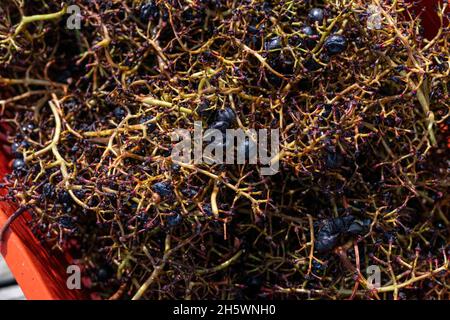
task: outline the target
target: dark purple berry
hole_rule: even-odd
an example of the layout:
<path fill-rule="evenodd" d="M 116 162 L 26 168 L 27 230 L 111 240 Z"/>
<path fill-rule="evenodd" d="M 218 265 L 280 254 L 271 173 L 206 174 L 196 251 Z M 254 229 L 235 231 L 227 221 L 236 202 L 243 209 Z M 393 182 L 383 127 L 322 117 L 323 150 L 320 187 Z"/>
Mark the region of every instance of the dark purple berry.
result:
<path fill-rule="evenodd" d="M 260 293 L 263 282 L 262 278 L 258 276 L 251 276 L 246 279 L 245 284 L 246 286 L 244 290 L 245 294 L 249 297 L 253 297 L 259 293 Z"/>
<path fill-rule="evenodd" d="M 199 115 L 204 118 L 208 118 L 213 114 L 212 112 L 213 108 L 207 100 L 204 100 L 200 102 L 196 110 Z"/>
<path fill-rule="evenodd" d="M 217 121 L 213 123 L 209 126 L 209 129 L 214 129 L 219 130 L 223 132 L 227 129 L 230 128 L 230 123 L 227 121 Z"/>
<path fill-rule="evenodd" d="M 17 171 L 25 168 L 25 163 L 23 159 L 17 158 L 13 161 L 12 165 L 13 169 L 13 170 Z"/>
<path fill-rule="evenodd" d="M 147 123 L 147 132 L 153 132 L 157 127 L 155 123 Z M 141 124 L 152 120 L 154 118 L 151 116 L 144 116 L 140 121 Z"/>
<path fill-rule="evenodd" d="M 352 215 L 343 217 L 328 219 L 321 221 L 322 225 L 317 234 L 314 247 L 320 253 L 324 253 L 332 250 L 337 244 L 342 235 L 346 234 L 356 219 Z"/>
<path fill-rule="evenodd" d="M 312 22 L 322 22 L 324 18 L 324 10 L 320 8 L 313 8 L 309 11 L 308 16 L 309 20 Z"/>
<path fill-rule="evenodd" d="M 22 127 L 22 131 L 27 133 L 31 133 L 35 128 L 35 125 L 31 123 L 30 123 L 28 124 L 27 124 Z"/>
<path fill-rule="evenodd" d="M 122 120 L 126 115 L 126 114 L 125 110 L 120 107 L 116 107 L 113 111 L 114 115 L 117 120 Z"/>
<path fill-rule="evenodd" d="M 308 26 L 304 26 L 301 30 L 301 32 L 305 35 L 305 39 L 303 41 L 304 46 L 309 49 L 313 49 L 315 46 L 317 42 L 316 40 L 317 34 L 315 30 L 312 27 Z"/>
<path fill-rule="evenodd" d="M 20 153 L 19 149 L 21 145 L 20 143 L 15 142 L 13 143 L 12 143 L 11 147 L 11 151 L 14 156 L 16 156 L 21 155 L 21 151 Z"/>
<path fill-rule="evenodd" d="M 301 31 L 302 33 L 308 36 L 312 36 L 317 35 L 317 32 L 310 26 L 307 25 L 303 27 L 302 26 Z"/>
<path fill-rule="evenodd" d="M 192 188 L 185 188 L 181 190 L 182 194 L 186 196 L 187 197 L 191 198 L 195 197 L 198 193 L 198 191 Z"/>
<path fill-rule="evenodd" d="M 71 196 L 70 195 L 66 190 L 63 190 L 58 193 L 58 202 L 64 206 L 67 206 L 71 204 L 72 200 Z"/>
<path fill-rule="evenodd" d="M 366 233 L 371 223 L 371 221 L 370 219 L 366 219 L 364 220 L 355 220 L 349 227 L 347 231 L 348 233 L 356 235 L 360 235 Z"/>
<path fill-rule="evenodd" d="M 71 217 L 67 216 L 63 216 L 58 219 L 58 221 L 59 225 L 63 228 L 69 229 L 73 229 L 74 227 L 73 222 Z"/>
<path fill-rule="evenodd" d="M 172 192 L 172 187 L 169 182 L 156 182 L 152 187 L 153 191 L 154 191 L 163 197 L 167 197 L 171 195 L 173 191 Z"/>
<path fill-rule="evenodd" d="M 226 107 L 226 108 L 218 110 L 217 109 L 216 116 L 216 121 L 223 121 L 227 122 L 231 124 L 236 120 L 236 116 L 232 108 Z"/>
<path fill-rule="evenodd" d="M 343 165 L 343 159 L 342 155 L 338 152 L 329 152 L 327 153 L 326 162 L 326 166 L 331 169 L 336 169 Z"/>
<path fill-rule="evenodd" d="M 49 198 L 53 197 L 55 193 L 55 189 L 53 185 L 50 183 L 45 183 L 43 187 L 42 194 L 45 198 Z"/>
<path fill-rule="evenodd" d="M 203 212 L 208 216 L 213 216 L 213 214 L 211 204 L 207 203 L 208 204 L 203 205 L 202 210 L 203 208 Z"/>
<path fill-rule="evenodd" d="M 182 221 L 183 219 L 180 213 L 175 212 L 167 216 L 166 220 L 169 227 L 175 227 L 179 225 Z"/>
<path fill-rule="evenodd" d="M 282 46 L 282 42 L 280 37 L 278 36 L 272 38 L 267 41 L 266 41 L 265 45 L 265 49 L 268 51 L 274 50 L 276 49 L 280 49 Z"/>
<path fill-rule="evenodd" d="M 311 72 L 316 71 L 322 67 L 318 62 L 311 57 L 312 58 L 307 59 L 303 64 L 306 69 Z"/>
<path fill-rule="evenodd" d="M 344 36 L 335 34 L 330 36 L 326 39 L 324 44 L 325 48 L 330 55 L 338 54 L 343 52 L 347 47 L 347 41 L 345 37 Z"/>
<path fill-rule="evenodd" d="M 146 23 L 158 20 L 160 16 L 160 12 L 158 7 L 157 4 L 156 5 L 154 1 L 148 1 L 142 5 L 140 9 L 140 18 L 141 22 Z"/>
<path fill-rule="evenodd" d="M 102 282 L 106 281 L 111 278 L 114 272 L 110 266 L 105 266 L 98 269 L 97 274 L 97 279 Z"/>

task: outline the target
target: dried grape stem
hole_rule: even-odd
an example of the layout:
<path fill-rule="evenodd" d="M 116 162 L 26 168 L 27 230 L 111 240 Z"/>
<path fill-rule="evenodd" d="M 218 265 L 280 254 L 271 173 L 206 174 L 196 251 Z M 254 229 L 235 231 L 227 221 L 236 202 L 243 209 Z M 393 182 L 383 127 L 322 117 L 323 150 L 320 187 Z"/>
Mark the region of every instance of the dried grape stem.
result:
<path fill-rule="evenodd" d="M 2 244 L 4 236 L 5 236 L 6 232 L 9 228 L 11 224 L 27 210 L 30 208 L 27 206 L 22 206 L 18 209 L 10 216 L 8 218 L 4 225 L 1 227 L 0 232 L 0 245 Z"/>
<path fill-rule="evenodd" d="M 237 260 L 243 253 L 243 251 L 241 250 L 236 253 L 229 259 L 222 263 L 221 264 L 209 269 L 204 269 L 196 271 L 196 274 L 199 275 L 220 271 L 227 268 Z"/>
<path fill-rule="evenodd" d="M 57 12 L 53 13 L 45 14 L 41 14 L 30 16 L 23 16 L 13 35 L 14 37 L 18 35 L 27 24 L 38 21 L 43 21 L 57 19 L 61 17 L 65 14 L 66 14 L 67 8 L 68 7 L 64 6 L 63 9 Z"/>
<path fill-rule="evenodd" d="M 170 242 L 171 240 L 170 235 L 167 235 L 165 239 L 165 251 L 162 259 L 159 265 L 155 267 L 153 271 L 149 277 L 144 283 L 138 290 L 134 296 L 133 295 L 132 300 L 139 300 L 146 291 L 152 284 L 157 278 L 161 272 L 164 268 L 170 255 L 173 251 L 173 248 L 171 251 L 170 246 Z"/>

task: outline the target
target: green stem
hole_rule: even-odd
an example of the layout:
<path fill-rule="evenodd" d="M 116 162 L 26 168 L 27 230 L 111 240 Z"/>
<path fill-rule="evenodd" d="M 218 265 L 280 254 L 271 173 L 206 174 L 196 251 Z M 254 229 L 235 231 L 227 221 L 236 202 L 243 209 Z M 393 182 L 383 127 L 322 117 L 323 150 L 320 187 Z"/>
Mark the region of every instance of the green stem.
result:
<path fill-rule="evenodd" d="M 45 14 L 41 14 L 30 16 L 23 16 L 21 21 L 15 31 L 13 35 L 14 37 L 18 35 L 27 24 L 37 21 L 43 21 L 57 19 L 66 14 L 67 9 L 66 5 L 63 9 L 57 12 L 53 13 Z"/>
<path fill-rule="evenodd" d="M 227 268 L 232 264 L 242 255 L 243 251 L 241 250 L 239 251 L 229 259 L 221 264 L 211 268 L 207 269 L 200 270 L 195 273 L 198 275 L 202 275 L 202 274 L 218 272 L 219 271 Z"/>

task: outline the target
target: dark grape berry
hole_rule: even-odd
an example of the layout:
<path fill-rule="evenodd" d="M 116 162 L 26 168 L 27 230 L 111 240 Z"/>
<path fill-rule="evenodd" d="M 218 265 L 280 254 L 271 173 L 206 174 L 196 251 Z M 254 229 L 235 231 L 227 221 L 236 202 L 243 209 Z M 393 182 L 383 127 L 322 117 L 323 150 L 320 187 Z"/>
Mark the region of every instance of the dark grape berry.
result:
<path fill-rule="evenodd" d="M 111 278 L 114 272 L 110 266 L 104 266 L 100 268 L 99 268 L 97 272 L 97 279 L 102 282 L 106 281 Z"/>
<path fill-rule="evenodd" d="M 331 169 L 335 169 L 341 167 L 343 163 L 343 156 L 338 152 L 329 152 L 327 153 L 326 162 L 326 166 Z"/>
<path fill-rule="evenodd" d="M 25 168 L 25 164 L 24 160 L 20 158 L 16 158 L 13 162 L 12 164 L 13 170 L 17 171 Z"/>
<path fill-rule="evenodd" d="M 333 106 L 329 104 L 322 104 L 323 110 L 324 110 L 321 116 L 324 118 L 329 118 L 327 117 L 331 114 L 333 107 Z"/>
<path fill-rule="evenodd" d="M 261 277 L 257 276 L 250 276 L 245 280 L 245 284 L 246 286 L 244 290 L 245 294 L 249 297 L 253 297 L 259 293 L 263 284 L 263 281 Z"/>
<path fill-rule="evenodd" d="M 58 200 L 62 203 L 67 203 L 71 201 L 71 197 L 70 195 L 67 191 L 63 190 L 59 192 L 58 196 Z"/>
<path fill-rule="evenodd" d="M 20 143 L 20 144 L 22 148 L 26 149 L 30 147 L 30 145 L 28 141 L 25 140 Z"/>
<path fill-rule="evenodd" d="M 304 46 L 309 49 L 313 49 L 315 46 L 317 42 L 315 38 L 316 36 L 317 38 L 317 33 L 312 27 L 308 26 L 304 26 L 301 30 L 301 34 L 302 33 L 306 36 L 304 40 L 303 41 Z"/>
<path fill-rule="evenodd" d="M 341 237 L 345 235 L 360 235 L 366 232 L 370 224 L 370 220 L 368 219 L 362 221 L 354 219 L 356 218 L 350 215 L 350 216 L 328 219 L 322 221 L 322 226 L 317 234 L 315 244 L 315 248 L 319 253 L 323 253 L 331 251 L 338 243 Z"/>
<path fill-rule="evenodd" d="M 336 245 L 339 238 L 340 234 L 319 233 L 319 237 L 316 239 L 314 247 L 319 253 L 324 253 L 329 251 L 333 249 Z"/>
<path fill-rule="evenodd" d="M 169 182 L 157 182 L 159 183 L 155 183 L 152 187 L 153 191 L 154 191 L 163 197 L 167 197 L 171 195 L 173 191 L 172 192 L 172 187 Z"/>
<path fill-rule="evenodd" d="M 369 219 L 365 219 L 363 220 L 355 220 L 349 227 L 347 231 L 349 233 L 355 235 L 360 235 L 366 233 L 371 223 L 371 220 Z"/>
<path fill-rule="evenodd" d="M 25 133 L 30 133 L 35 129 L 35 125 L 33 123 L 29 123 L 23 126 L 22 127 L 22 131 L 27 132 Z"/>
<path fill-rule="evenodd" d="M 182 190 L 181 188 L 181 193 L 187 197 L 193 198 L 194 197 L 198 194 L 198 191 L 192 188 L 183 188 Z"/>
<path fill-rule="evenodd" d="M 227 122 L 231 124 L 236 120 L 236 116 L 232 108 L 226 107 L 226 108 L 218 110 L 217 109 L 216 117 L 216 121 L 223 121 Z"/>
<path fill-rule="evenodd" d="M 53 185 L 50 183 L 45 183 L 43 187 L 42 194 L 45 198 L 49 198 L 53 197 L 55 193 L 55 189 Z"/>
<path fill-rule="evenodd" d="M 219 130 L 223 132 L 227 129 L 230 128 L 230 123 L 227 121 L 215 121 L 217 122 L 213 122 L 209 127 L 209 129 L 214 129 Z"/>
<path fill-rule="evenodd" d="M 75 190 L 74 193 L 77 198 L 82 199 L 84 198 L 86 191 L 84 190 Z"/>
<path fill-rule="evenodd" d="M 203 118 L 207 118 L 211 117 L 213 108 L 209 102 L 208 100 L 204 100 L 200 102 L 196 110 L 199 115 Z"/>
<path fill-rule="evenodd" d="M 151 21 L 154 21 L 158 20 L 160 16 L 160 12 L 158 6 L 153 2 L 155 1 L 148 1 L 141 6 L 140 11 L 140 19 L 143 23 L 147 23 Z"/>
<path fill-rule="evenodd" d="M 21 145 L 20 143 L 15 142 L 13 143 L 12 143 L 11 147 L 11 151 L 13 155 L 17 157 L 18 156 L 22 154 L 20 152 L 19 149 Z"/>
<path fill-rule="evenodd" d="M 122 120 L 126 115 L 126 114 L 125 110 L 120 107 L 116 107 L 113 111 L 114 115 L 115 116 L 117 120 Z"/>
<path fill-rule="evenodd" d="M 245 43 L 252 48 L 260 48 L 262 43 L 262 39 L 261 36 L 260 31 L 257 27 L 250 25 L 247 30 L 248 32 L 245 39 Z"/>
<path fill-rule="evenodd" d="M 181 223 L 182 222 L 182 218 L 181 214 L 175 212 L 168 216 L 167 217 L 166 222 L 167 220 L 167 225 L 170 227 L 175 227 Z"/>
<path fill-rule="evenodd" d="M 202 210 L 203 208 L 203 212 L 208 216 L 213 216 L 213 214 L 211 204 L 207 203 L 208 204 L 203 205 Z"/>
<path fill-rule="evenodd" d="M 312 263 L 312 271 L 317 275 L 322 275 L 326 269 L 326 266 L 323 264 L 315 260 L 313 260 Z"/>
<path fill-rule="evenodd" d="M 310 26 L 307 25 L 303 27 L 302 26 L 301 31 L 302 33 L 308 36 L 312 36 L 317 35 L 317 32 Z"/>
<path fill-rule="evenodd" d="M 157 127 L 155 123 L 147 123 L 147 132 L 153 132 Z M 141 124 L 152 120 L 154 118 L 151 116 L 144 116 L 140 121 Z"/>
<path fill-rule="evenodd" d="M 324 10 L 320 8 L 313 8 L 309 11 L 308 16 L 309 20 L 313 22 L 322 22 L 324 18 Z"/>
<path fill-rule="evenodd" d="M 278 49 L 280 49 L 282 46 L 281 38 L 278 36 L 272 38 L 267 41 L 266 41 L 265 45 L 265 49 L 268 51 Z"/>
<path fill-rule="evenodd" d="M 325 48 L 330 55 L 338 54 L 343 52 L 347 47 L 347 41 L 345 37 L 344 36 L 335 34 L 330 36 L 326 39 L 324 44 Z"/>
<path fill-rule="evenodd" d="M 188 8 L 188 9 L 182 12 L 182 17 L 185 21 L 194 22 L 194 23 L 197 22 L 201 21 L 202 17 L 202 12 L 196 10 L 192 8 Z"/>
<path fill-rule="evenodd" d="M 311 57 L 312 58 L 307 59 L 303 64 L 306 69 L 311 72 L 316 71 L 322 67 L 318 62 Z"/>
<path fill-rule="evenodd" d="M 62 211 L 67 214 L 70 214 L 72 212 L 73 208 L 72 204 L 68 203 L 64 203 L 62 207 Z"/>
<path fill-rule="evenodd" d="M 336 246 L 339 239 L 342 234 L 346 232 L 355 219 L 353 216 L 347 216 L 345 217 L 335 218 L 324 220 L 322 222 L 322 226 L 317 234 L 315 244 L 315 248 L 319 253 L 323 253 L 332 250 Z"/>
<path fill-rule="evenodd" d="M 71 217 L 67 216 L 63 216 L 58 219 L 58 221 L 59 225 L 63 228 L 69 229 L 73 229 L 74 227 L 73 222 Z"/>

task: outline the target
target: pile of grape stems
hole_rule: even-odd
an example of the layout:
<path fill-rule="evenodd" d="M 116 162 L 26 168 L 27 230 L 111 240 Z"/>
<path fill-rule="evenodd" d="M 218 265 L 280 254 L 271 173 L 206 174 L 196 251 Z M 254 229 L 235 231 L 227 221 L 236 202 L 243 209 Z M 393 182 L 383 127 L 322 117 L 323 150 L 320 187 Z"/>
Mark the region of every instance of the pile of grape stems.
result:
<path fill-rule="evenodd" d="M 447 3 L 436 5 L 438 31 L 434 38 L 425 39 L 421 12 L 404 1 L 354 0 L 318 1 L 201 0 L 137 1 L 101 0 L 47 1 L 10 0 L 0 3 L 0 101 L 2 146 L 11 154 L 11 171 L 1 184 L 7 191 L 2 199 L 18 207 L 8 224 L 22 214 L 29 215 L 29 227 L 49 252 L 62 252 L 83 269 L 83 290 L 93 298 L 112 299 L 449 299 L 449 146 L 450 34 Z M 202 121 L 203 128 L 280 129 L 279 170 L 275 175 L 262 175 L 259 164 L 178 163 L 171 158 L 173 143 L 169 135 L 179 128 L 193 130 L 195 121 Z M 374 282 L 368 270 L 379 270 L 380 283 Z"/>

